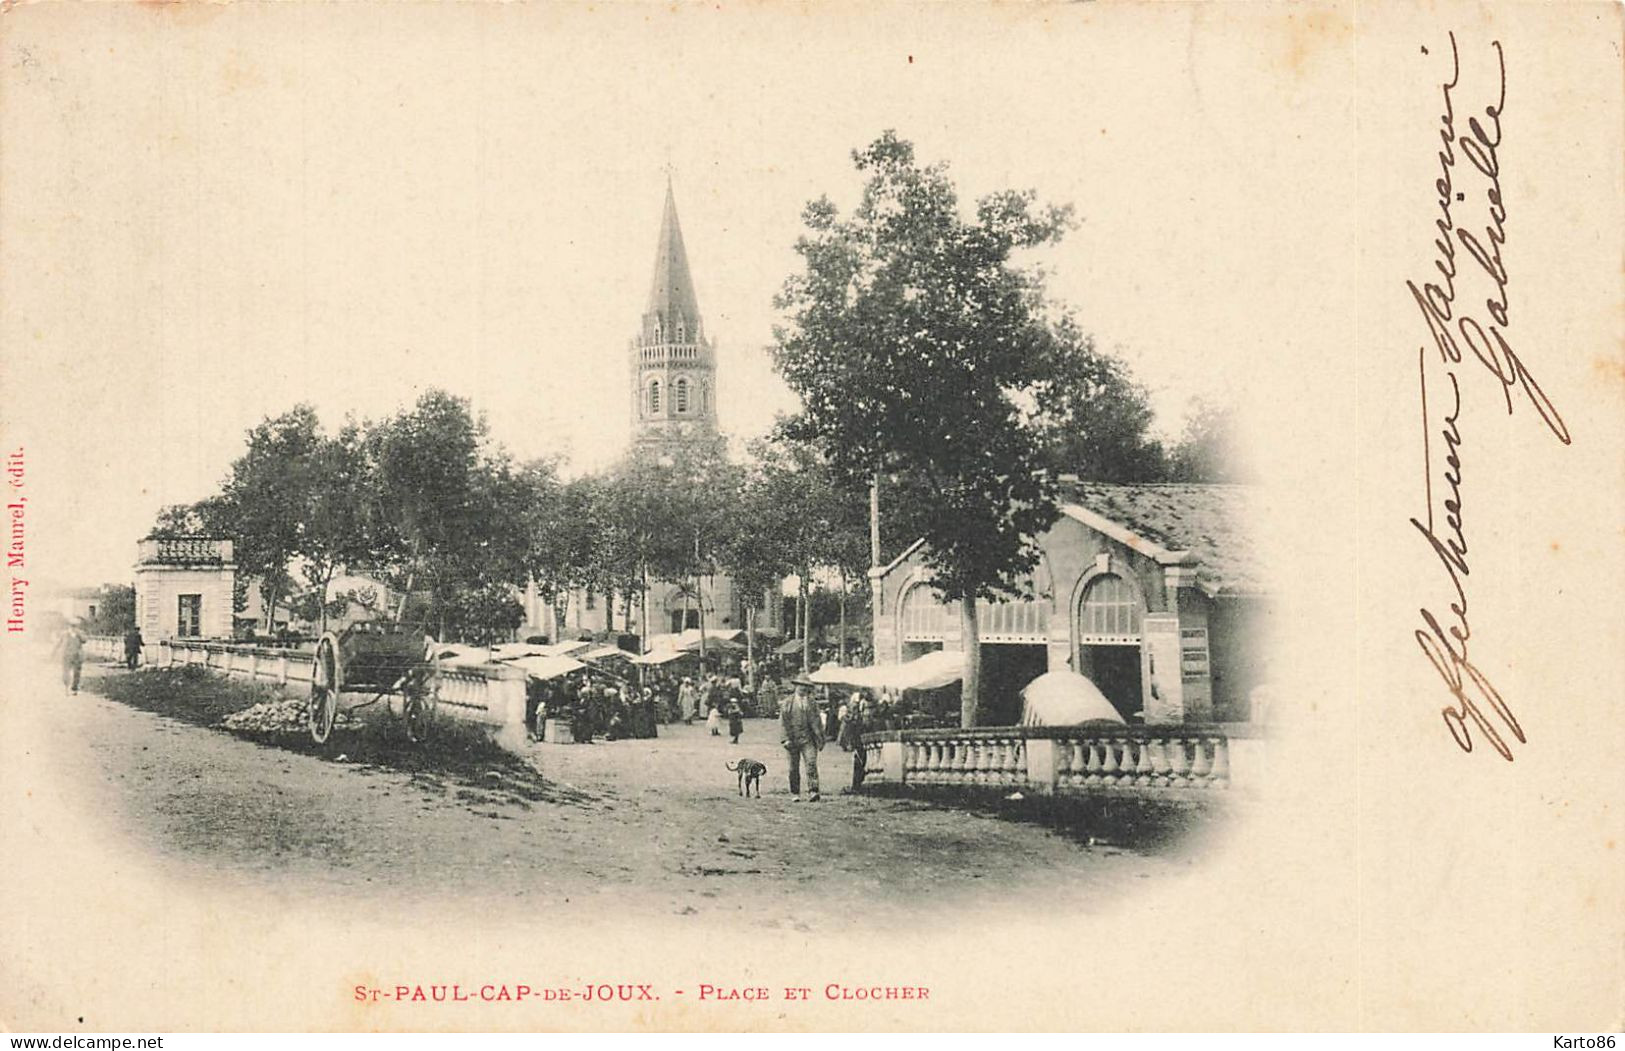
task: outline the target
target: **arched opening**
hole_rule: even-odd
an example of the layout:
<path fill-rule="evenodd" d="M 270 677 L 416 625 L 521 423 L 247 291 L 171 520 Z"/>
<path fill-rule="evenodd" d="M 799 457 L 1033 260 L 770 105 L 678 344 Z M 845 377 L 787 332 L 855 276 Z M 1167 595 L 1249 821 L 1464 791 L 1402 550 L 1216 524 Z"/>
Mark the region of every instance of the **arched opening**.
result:
<path fill-rule="evenodd" d="M 1137 589 L 1127 580 L 1115 574 L 1106 573 L 1093 578 L 1082 591 L 1077 614 L 1078 671 L 1093 681 L 1126 719 L 1143 711 L 1143 692 L 1141 664 L 1142 623 L 1144 607 Z"/>
<path fill-rule="evenodd" d="M 649 389 L 649 410 L 651 414 L 658 414 L 661 409 L 661 398 L 660 381 L 657 379 L 651 382 Z"/>
<path fill-rule="evenodd" d="M 926 583 L 918 581 L 904 591 L 898 603 L 897 624 L 901 649 L 900 660 L 907 661 L 942 648 L 948 630 L 948 617 L 946 608 Z"/>
<path fill-rule="evenodd" d="M 675 409 L 680 414 L 687 413 L 689 408 L 689 385 L 686 378 L 679 378 L 675 383 L 674 393 Z"/>

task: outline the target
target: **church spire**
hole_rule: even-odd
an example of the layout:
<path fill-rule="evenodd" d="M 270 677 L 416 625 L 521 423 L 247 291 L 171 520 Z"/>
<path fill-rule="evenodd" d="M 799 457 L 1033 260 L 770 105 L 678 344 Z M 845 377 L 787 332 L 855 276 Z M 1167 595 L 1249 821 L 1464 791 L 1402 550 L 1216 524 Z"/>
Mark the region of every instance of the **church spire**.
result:
<path fill-rule="evenodd" d="M 644 318 L 645 338 L 652 337 L 657 330 L 666 341 L 677 339 L 676 333 L 682 332 L 685 339 L 693 340 L 700 334 L 701 322 L 688 261 L 677 213 L 671 178 L 668 170 L 664 209 L 651 288 Z"/>
<path fill-rule="evenodd" d="M 714 437 L 717 433 L 715 394 L 716 364 L 713 347 L 703 331 L 668 169 L 666 194 L 653 280 L 639 335 L 630 342 L 633 434 L 638 445 L 646 448 Z"/>

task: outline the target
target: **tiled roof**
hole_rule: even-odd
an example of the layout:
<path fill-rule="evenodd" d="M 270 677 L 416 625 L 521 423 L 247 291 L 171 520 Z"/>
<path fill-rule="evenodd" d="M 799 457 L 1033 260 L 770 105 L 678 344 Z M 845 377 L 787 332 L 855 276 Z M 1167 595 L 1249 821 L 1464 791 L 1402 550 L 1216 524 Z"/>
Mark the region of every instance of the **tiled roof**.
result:
<path fill-rule="evenodd" d="M 1061 504 L 1073 503 L 1171 551 L 1189 552 L 1197 559 L 1196 578 L 1212 594 L 1259 594 L 1265 590 L 1265 578 L 1251 538 L 1255 499 L 1252 489 L 1243 485 L 1171 483 L 1147 484 L 1117 484 L 1062 480 Z"/>

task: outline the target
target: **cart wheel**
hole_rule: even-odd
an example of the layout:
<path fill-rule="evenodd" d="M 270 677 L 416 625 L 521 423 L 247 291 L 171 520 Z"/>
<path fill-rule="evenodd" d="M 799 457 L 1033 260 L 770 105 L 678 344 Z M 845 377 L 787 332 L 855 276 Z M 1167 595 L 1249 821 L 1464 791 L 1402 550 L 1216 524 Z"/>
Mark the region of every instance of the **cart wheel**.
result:
<path fill-rule="evenodd" d="M 439 682 L 439 666 L 437 657 L 431 659 L 414 674 L 407 687 L 403 705 L 403 719 L 409 740 L 414 743 L 422 743 L 431 735 L 436 713 Z"/>
<path fill-rule="evenodd" d="M 308 708 L 308 724 L 313 741 L 319 745 L 326 743 L 332 731 L 337 712 L 340 682 L 335 648 L 330 638 L 324 637 L 319 641 L 314 661 L 311 692 Z"/>

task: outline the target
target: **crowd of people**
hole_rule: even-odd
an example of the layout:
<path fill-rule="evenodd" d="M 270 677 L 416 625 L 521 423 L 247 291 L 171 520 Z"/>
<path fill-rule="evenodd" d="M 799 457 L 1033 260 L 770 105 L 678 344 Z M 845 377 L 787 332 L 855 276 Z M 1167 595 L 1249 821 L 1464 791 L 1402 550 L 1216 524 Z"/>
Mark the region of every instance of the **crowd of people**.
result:
<path fill-rule="evenodd" d="M 807 766 L 810 784 L 816 782 L 816 751 L 832 740 L 854 756 L 854 788 L 863 778 L 863 733 L 908 726 L 915 706 L 889 691 L 847 690 L 780 678 L 778 667 L 758 665 L 759 680 L 751 683 L 748 666 L 742 663 L 709 671 L 646 669 L 642 684 L 600 670 L 529 685 L 527 724 L 539 740 L 549 718 L 568 725 L 572 742 L 658 737 L 660 724 L 703 722 L 710 736 L 726 738 L 738 745 L 748 718 L 781 719 L 781 744 L 792 756 L 792 770 Z M 815 723 L 818 729 L 816 750 L 806 750 L 813 736 L 804 729 Z"/>

